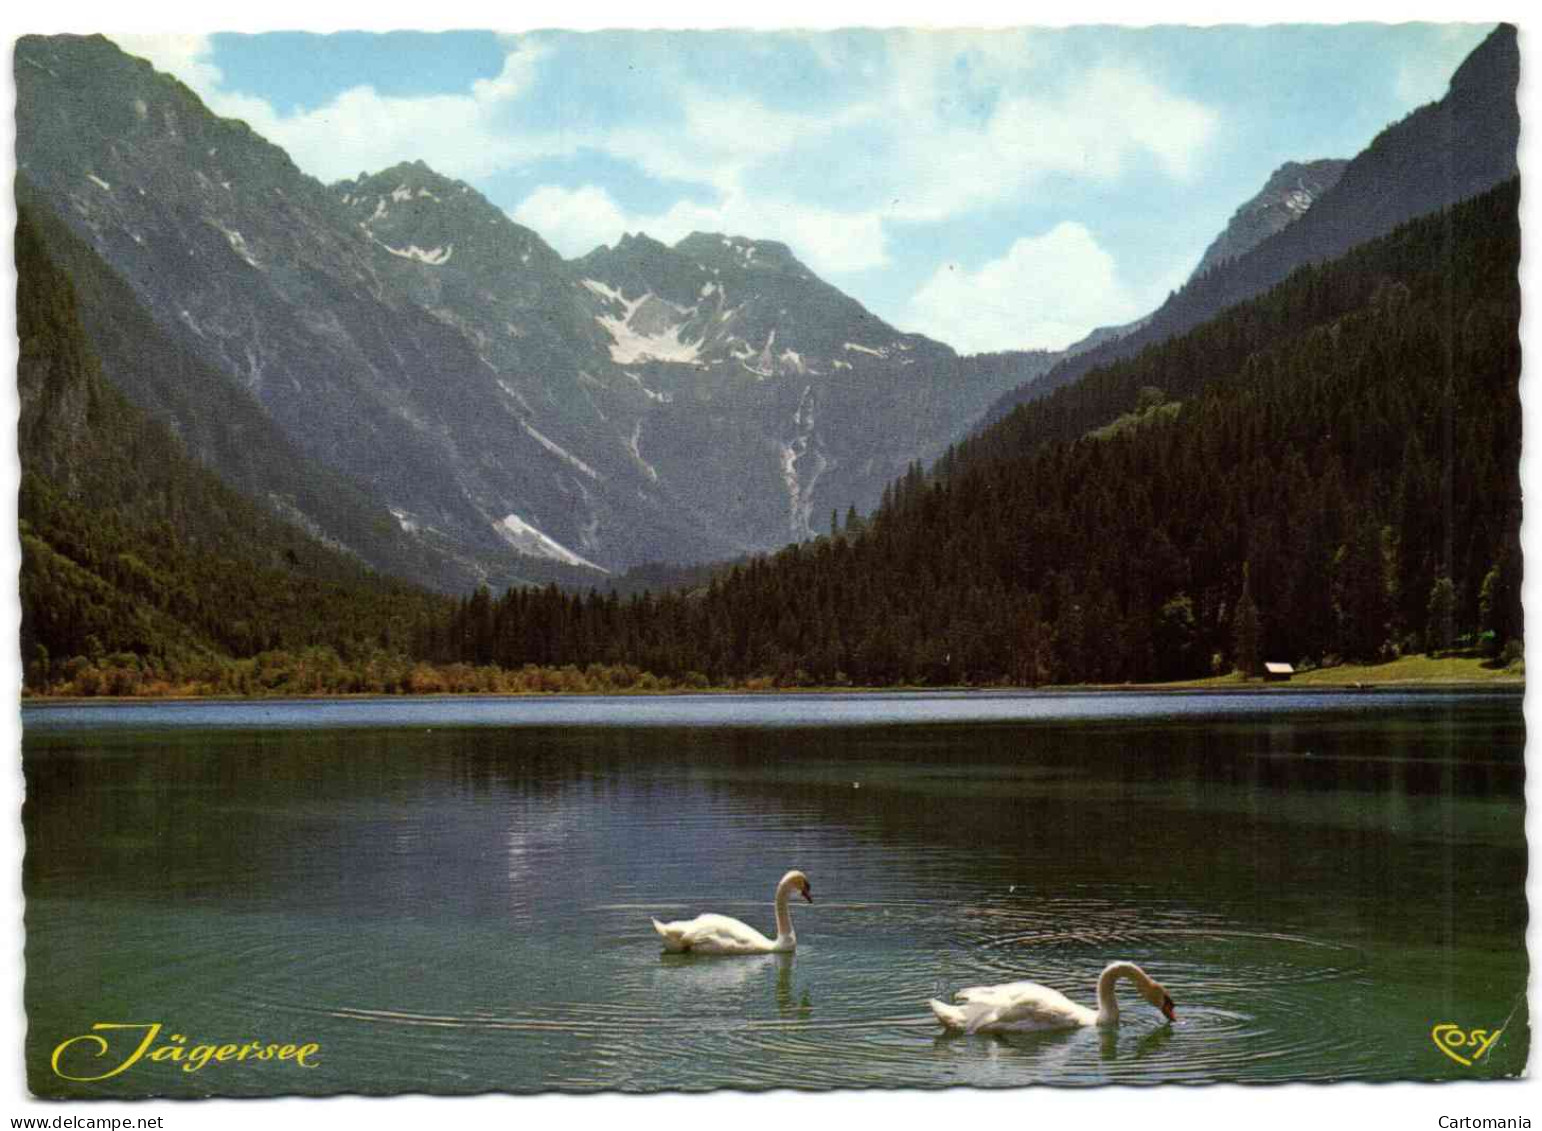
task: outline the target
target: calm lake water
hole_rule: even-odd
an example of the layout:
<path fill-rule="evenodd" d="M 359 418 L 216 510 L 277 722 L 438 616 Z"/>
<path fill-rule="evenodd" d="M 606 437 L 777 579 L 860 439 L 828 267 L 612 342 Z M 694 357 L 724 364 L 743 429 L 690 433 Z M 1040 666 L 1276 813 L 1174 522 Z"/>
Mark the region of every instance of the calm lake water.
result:
<path fill-rule="evenodd" d="M 1519 694 L 907 695 L 141 704 L 24 708 L 27 1058 L 33 1091 L 64 1096 L 1071 1084 L 1497 1077 L 1521 1073 L 1528 1057 L 1523 718 Z M 1092 1005 L 1096 974 L 1113 958 L 1138 961 L 1173 994 L 1177 1026 L 1128 993 L 1120 1029 L 1004 1038 L 942 1037 L 925 1001 L 972 984 L 1033 978 Z M 103 1023 L 165 1026 L 149 1045 L 318 1043 L 314 1066 L 232 1059 L 197 1070 L 149 1057 L 98 1083 L 69 1083 L 50 1068 L 55 1048 Z M 796 954 L 730 959 L 663 955 L 649 921 L 719 910 L 771 931 L 771 889 L 792 866 L 809 873 L 817 903 L 795 905 Z M 122 1064 L 148 1031 L 131 1028 L 65 1047 L 60 1070 L 84 1078 Z M 1505 1028 L 1481 1059 L 1459 1036 Z"/>

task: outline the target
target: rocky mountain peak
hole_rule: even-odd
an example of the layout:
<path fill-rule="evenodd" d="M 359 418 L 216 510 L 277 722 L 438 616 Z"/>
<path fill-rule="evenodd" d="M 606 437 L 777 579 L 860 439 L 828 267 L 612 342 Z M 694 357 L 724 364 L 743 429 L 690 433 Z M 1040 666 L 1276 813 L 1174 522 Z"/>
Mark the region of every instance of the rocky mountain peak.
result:
<path fill-rule="evenodd" d="M 452 262 L 486 282 L 497 276 L 538 273 L 552 279 L 566 276 L 561 258 L 537 233 L 519 224 L 465 182 L 440 174 L 420 159 L 333 184 L 329 191 L 349 212 L 357 226 L 379 246 L 399 258 L 438 268 Z"/>
<path fill-rule="evenodd" d="M 1460 95 L 1475 92 L 1486 96 L 1491 91 L 1514 91 L 1519 79 L 1520 63 L 1516 28 L 1514 24 L 1500 23 L 1483 42 L 1468 55 L 1454 73 L 1450 83 L 1448 95 Z"/>
<path fill-rule="evenodd" d="M 339 181 L 332 186 L 333 191 L 342 194 L 382 193 L 388 195 L 399 190 L 421 199 L 459 195 L 469 195 L 475 191 L 463 182 L 442 175 L 420 160 L 402 162 L 374 173 L 360 172 L 356 178 Z M 487 207 L 493 206 L 478 195 L 476 199 Z"/>
<path fill-rule="evenodd" d="M 617 245 L 616 251 L 629 251 L 633 253 L 659 253 L 667 250 L 667 245 L 643 232 L 634 233 L 624 233 Z"/>
<path fill-rule="evenodd" d="M 1237 209 L 1228 225 L 1207 249 L 1192 277 L 1197 277 L 1225 262 L 1242 256 L 1268 238 L 1296 222 L 1327 192 L 1338 182 L 1349 162 L 1338 159 L 1324 159 L 1308 162 L 1287 161 L 1273 172 L 1262 189 Z"/>
<path fill-rule="evenodd" d="M 694 232 L 675 244 L 675 251 L 710 268 L 759 272 L 773 271 L 794 272 L 812 279 L 812 274 L 794 255 L 786 244 L 778 241 L 754 239 L 717 233 Z"/>

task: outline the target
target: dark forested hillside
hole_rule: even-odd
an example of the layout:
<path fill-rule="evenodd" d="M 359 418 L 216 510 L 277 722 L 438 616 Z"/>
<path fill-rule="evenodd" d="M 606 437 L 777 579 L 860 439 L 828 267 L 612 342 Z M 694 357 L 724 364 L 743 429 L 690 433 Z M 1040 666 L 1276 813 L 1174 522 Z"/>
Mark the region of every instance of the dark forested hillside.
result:
<path fill-rule="evenodd" d="M 917 469 L 893 487 L 874 518 L 721 575 L 702 593 L 621 599 L 528 591 L 469 598 L 430 643 L 438 659 L 497 664 L 631 662 L 674 677 L 694 672 L 714 681 L 760 675 L 791 681 L 1134 681 L 1195 676 L 1275 659 L 1315 664 L 1445 646 L 1461 635 L 1482 633 L 1497 646 L 1520 635 L 1519 187 L 1514 180 L 1479 198 L 1413 222 L 1333 263 L 1302 268 L 1277 288 L 1195 330 L 1024 407 L 943 459 L 929 476 Z"/>
<path fill-rule="evenodd" d="M 22 650 L 29 685 L 41 686 L 92 665 L 116 668 L 121 691 L 146 681 L 220 683 L 219 668 L 229 658 L 324 647 L 334 659 L 407 650 L 413 631 L 444 603 L 411 587 L 376 579 L 353 558 L 322 546 L 300 529 L 275 518 L 192 461 L 174 433 L 133 406 L 105 379 L 84 330 L 76 288 L 54 261 L 30 211 L 21 208 L 16 233 L 19 420 Z"/>

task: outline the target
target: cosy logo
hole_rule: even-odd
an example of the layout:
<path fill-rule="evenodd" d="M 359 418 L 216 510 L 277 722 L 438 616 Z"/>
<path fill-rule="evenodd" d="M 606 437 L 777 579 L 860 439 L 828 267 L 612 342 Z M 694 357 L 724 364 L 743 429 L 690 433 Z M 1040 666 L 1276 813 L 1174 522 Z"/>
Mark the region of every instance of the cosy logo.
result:
<path fill-rule="evenodd" d="M 176 1032 L 157 1044 L 163 1027 L 161 1023 L 102 1023 L 94 1024 L 91 1032 L 67 1039 L 54 1048 L 50 1063 L 55 1074 L 64 1079 L 79 1082 L 96 1082 L 121 1074 L 143 1059 L 179 1064 L 183 1073 L 196 1073 L 210 1064 L 277 1061 L 291 1063 L 304 1068 L 319 1067 L 314 1059 L 321 1049 L 319 1043 L 270 1043 L 258 1040 L 219 1044 L 190 1044 L 187 1036 Z M 88 1067 L 102 1070 L 86 1074 L 75 1074 L 87 1065 L 87 1056 L 99 1062 Z"/>
<path fill-rule="evenodd" d="M 1464 1031 L 1454 1023 L 1442 1023 L 1434 1026 L 1430 1034 L 1437 1047 L 1446 1055 L 1463 1066 L 1469 1067 L 1488 1053 L 1503 1031 L 1503 1027 L 1494 1030 L 1476 1029 Z"/>

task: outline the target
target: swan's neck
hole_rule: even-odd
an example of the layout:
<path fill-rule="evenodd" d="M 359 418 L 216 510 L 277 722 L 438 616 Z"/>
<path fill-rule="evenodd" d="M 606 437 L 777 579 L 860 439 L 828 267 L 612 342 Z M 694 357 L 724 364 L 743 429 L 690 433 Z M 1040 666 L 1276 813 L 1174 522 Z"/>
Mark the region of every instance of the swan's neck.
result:
<path fill-rule="evenodd" d="M 1110 964 L 1102 973 L 1097 984 L 1097 995 L 1098 1007 L 1096 1025 L 1110 1025 L 1117 1024 L 1120 1012 L 1115 991 L 1116 982 L 1122 978 L 1127 979 L 1138 984 L 1149 979 L 1139 967 L 1132 963 L 1121 962 Z"/>
<path fill-rule="evenodd" d="M 776 889 L 775 900 L 776 943 L 780 945 L 795 943 L 795 932 L 792 925 L 789 904 L 789 896 L 794 885 L 784 880 Z"/>

